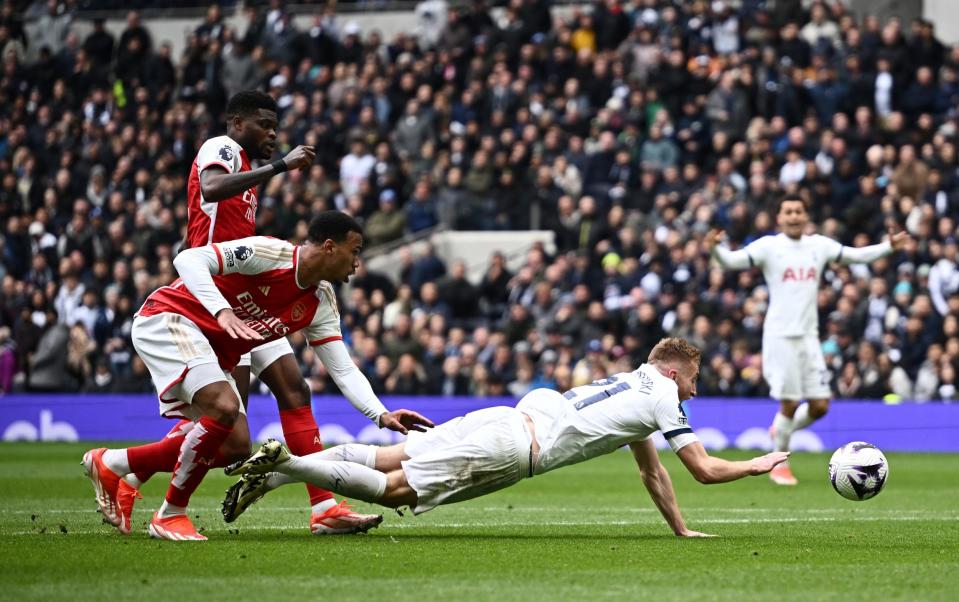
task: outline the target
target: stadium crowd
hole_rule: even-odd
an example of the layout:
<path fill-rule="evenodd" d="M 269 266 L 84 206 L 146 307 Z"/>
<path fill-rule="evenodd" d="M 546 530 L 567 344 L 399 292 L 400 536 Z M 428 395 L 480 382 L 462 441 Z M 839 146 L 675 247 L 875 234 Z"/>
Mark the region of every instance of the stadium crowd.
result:
<path fill-rule="evenodd" d="M 186 226 L 186 179 L 200 143 L 223 132 L 225 102 L 239 89 L 266 88 L 280 104 L 279 155 L 301 143 L 317 146 L 314 167 L 274 178 L 259 193 L 258 232 L 301 241 L 311 211 L 337 207 L 362 219 L 370 248 L 430 229 L 539 229 L 555 231 L 556 251 L 534 247 L 514 274 L 494 251 L 482 282 L 469 282 L 464 264 L 401 246 L 402 278 L 397 282 L 362 267 L 342 294 L 341 314 L 356 358 L 380 394 L 520 395 L 533 386 L 564 388 L 637 366 L 663 334 L 686 337 L 705 351 L 699 395 L 766 396 L 759 354 L 767 292 L 757 271 L 723 272 L 702 252 L 701 239 L 710 227 L 725 228 L 734 247 L 774 231 L 776 201 L 788 191 L 803 194 L 822 233 L 853 246 L 879 241 L 889 228 L 909 230 L 915 241 L 908 249 L 868 266 L 833 267 L 825 274 L 819 300 L 823 344 L 837 397 L 955 401 L 959 348 L 959 271 L 956 266 L 959 204 L 959 48 L 941 45 L 930 22 L 855 18 L 838 2 L 779 1 L 771 11 L 760 1 L 606 0 L 552 14 L 547 0 L 513 0 L 495 12 L 481 2 L 447 10 L 445 24 L 430 35 L 383 37 L 328 9 L 317 8 L 310 27 L 298 27 L 281 1 L 262 7 L 245 2 L 243 28 L 231 28 L 214 5 L 190 35 L 183 56 L 173 56 L 170 43 L 153 39 L 134 11 L 117 38 L 98 20 L 84 38 L 74 32 L 79 16 L 55 0 L 31 6 L 40 27 L 25 27 L 23 2 L 5 0 L 0 11 L 0 214 L 3 225 L 0 300 L 0 391 L 23 390 L 150 392 L 152 383 L 128 340 L 132 316 L 148 293 L 176 278 L 171 264 Z M 294 339 L 305 377 L 316 392 L 336 390 L 308 346 Z"/>

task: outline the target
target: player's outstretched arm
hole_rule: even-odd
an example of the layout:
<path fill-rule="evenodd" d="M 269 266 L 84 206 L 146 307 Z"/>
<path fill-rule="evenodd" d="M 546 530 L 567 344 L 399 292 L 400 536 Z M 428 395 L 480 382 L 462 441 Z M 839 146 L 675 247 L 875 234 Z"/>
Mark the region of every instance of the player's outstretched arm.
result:
<path fill-rule="evenodd" d="M 893 252 L 905 248 L 912 239 L 905 230 L 895 232 L 890 227 L 888 240 L 880 243 L 863 247 L 842 247 L 840 259 L 841 263 L 847 265 L 855 263 L 870 263 Z"/>
<path fill-rule="evenodd" d="M 433 427 L 433 422 L 415 412 L 403 409 L 389 412 L 376 395 L 368 381 L 352 360 L 348 350 L 341 340 L 334 340 L 315 347 L 315 351 L 338 387 L 354 407 L 381 427 L 405 434 L 410 430 L 424 431 L 426 427 Z"/>
<path fill-rule="evenodd" d="M 229 304 L 215 285 L 212 275 L 219 271 L 219 261 L 212 245 L 189 249 L 180 252 L 173 262 L 185 286 L 217 320 L 218 324 L 234 339 L 261 340 L 262 336 L 247 325 L 234 314 Z"/>
<path fill-rule="evenodd" d="M 208 202 L 218 202 L 230 198 L 264 182 L 276 175 L 285 171 L 303 168 L 312 165 L 315 155 L 315 148 L 311 146 L 298 146 L 282 159 L 260 167 L 254 170 L 236 173 L 228 173 L 226 169 L 217 165 L 212 165 L 203 170 L 200 176 L 200 185 L 204 200 Z"/>
<path fill-rule="evenodd" d="M 660 461 L 658 454 L 651 440 L 630 443 L 630 448 L 637 464 L 644 484 L 652 499 L 668 524 L 677 536 L 688 537 L 710 537 L 713 536 L 687 529 L 676 500 L 674 490 L 668 473 Z"/>
<path fill-rule="evenodd" d="M 723 268 L 735 270 L 743 270 L 753 266 L 753 260 L 747 251 L 743 249 L 733 251 L 719 244 L 725 238 L 725 234 L 722 230 L 714 229 L 708 232 L 703 240 L 703 245 L 705 250 L 711 254 Z"/>
<path fill-rule="evenodd" d="M 774 467 L 788 458 L 790 452 L 773 452 L 745 461 L 729 461 L 710 456 L 701 443 L 697 441 L 689 444 L 678 450 L 677 454 L 683 463 L 698 482 L 705 484 L 709 484 L 729 482 L 748 476 L 754 476 L 768 473 Z"/>

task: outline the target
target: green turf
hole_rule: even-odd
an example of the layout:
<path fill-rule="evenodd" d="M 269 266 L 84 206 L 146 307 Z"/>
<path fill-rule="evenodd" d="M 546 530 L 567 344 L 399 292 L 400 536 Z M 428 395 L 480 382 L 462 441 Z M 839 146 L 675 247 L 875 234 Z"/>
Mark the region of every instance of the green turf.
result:
<path fill-rule="evenodd" d="M 726 485 L 703 486 L 693 481 L 670 453 L 664 455 L 689 527 L 722 536 L 711 540 L 682 540 L 671 536 L 642 487 L 629 453 L 618 453 L 528 481 L 489 497 L 438 509 L 419 517 L 388 512 L 382 527 L 364 536 L 312 537 L 307 530 L 306 493 L 297 485 L 272 493 L 231 526 L 221 522 L 216 508 L 229 479 L 212 472 L 195 497 L 193 513 L 211 541 L 197 545 L 149 540 L 144 521 L 159 502 L 165 485 L 158 478 L 144 487 L 145 498 L 135 513 L 136 534 L 124 537 L 97 521 L 90 484 L 81 474 L 79 460 L 84 446 L 68 444 L 1 444 L 0 453 L 0 599 L 181 601 L 198 599 L 291 600 L 418 600 L 738 600 L 955 600 L 959 584 L 959 456 L 891 454 L 888 487 L 878 498 L 860 503 L 846 501 L 832 491 L 826 477 L 827 456 L 799 454 L 792 461 L 801 486 L 788 489 L 773 486 L 764 476 Z"/>

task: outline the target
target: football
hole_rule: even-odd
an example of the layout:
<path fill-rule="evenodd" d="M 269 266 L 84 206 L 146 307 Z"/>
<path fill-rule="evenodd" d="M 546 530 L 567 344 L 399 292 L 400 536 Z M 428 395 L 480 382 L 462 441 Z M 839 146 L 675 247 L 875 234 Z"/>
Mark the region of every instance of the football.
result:
<path fill-rule="evenodd" d="M 865 442 L 858 441 L 846 444 L 835 451 L 829 462 L 829 477 L 833 487 L 844 498 L 855 501 L 862 501 L 876 496 L 884 488 L 888 475 L 888 463 L 884 455 L 877 447 Z"/>

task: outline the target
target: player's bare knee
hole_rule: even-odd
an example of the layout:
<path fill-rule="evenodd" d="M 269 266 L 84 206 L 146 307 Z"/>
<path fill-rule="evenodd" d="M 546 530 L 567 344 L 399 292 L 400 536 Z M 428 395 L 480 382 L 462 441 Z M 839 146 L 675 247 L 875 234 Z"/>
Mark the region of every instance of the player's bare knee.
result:
<path fill-rule="evenodd" d="M 814 419 L 819 419 L 826 415 L 829 408 L 829 404 L 828 400 L 809 401 L 809 416 Z"/>
<path fill-rule="evenodd" d="M 208 385 L 199 390 L 194 396 L 193 404 L 204 414 L 224 424 L 233 425 L 236 421 L 239 414 L 239 400 L 232 388 L 226 381 L 220 381 Z"/>
<path fill-rule="evenodd" d="M 800 403 L 796 401 L 781 400 L 780 405 L 780 413 L 784 416 L 791 418 L 793 417 Z"/>
<path fill-rule="evenodd" d="M 229 395 L 224 395 L 219 397 L 210 408 L 211 409 L 210 416 L 215 419 L 225 424 L 233 425 L 236 421 L 239 414 L 239 401 L 231 391 Z"/>

